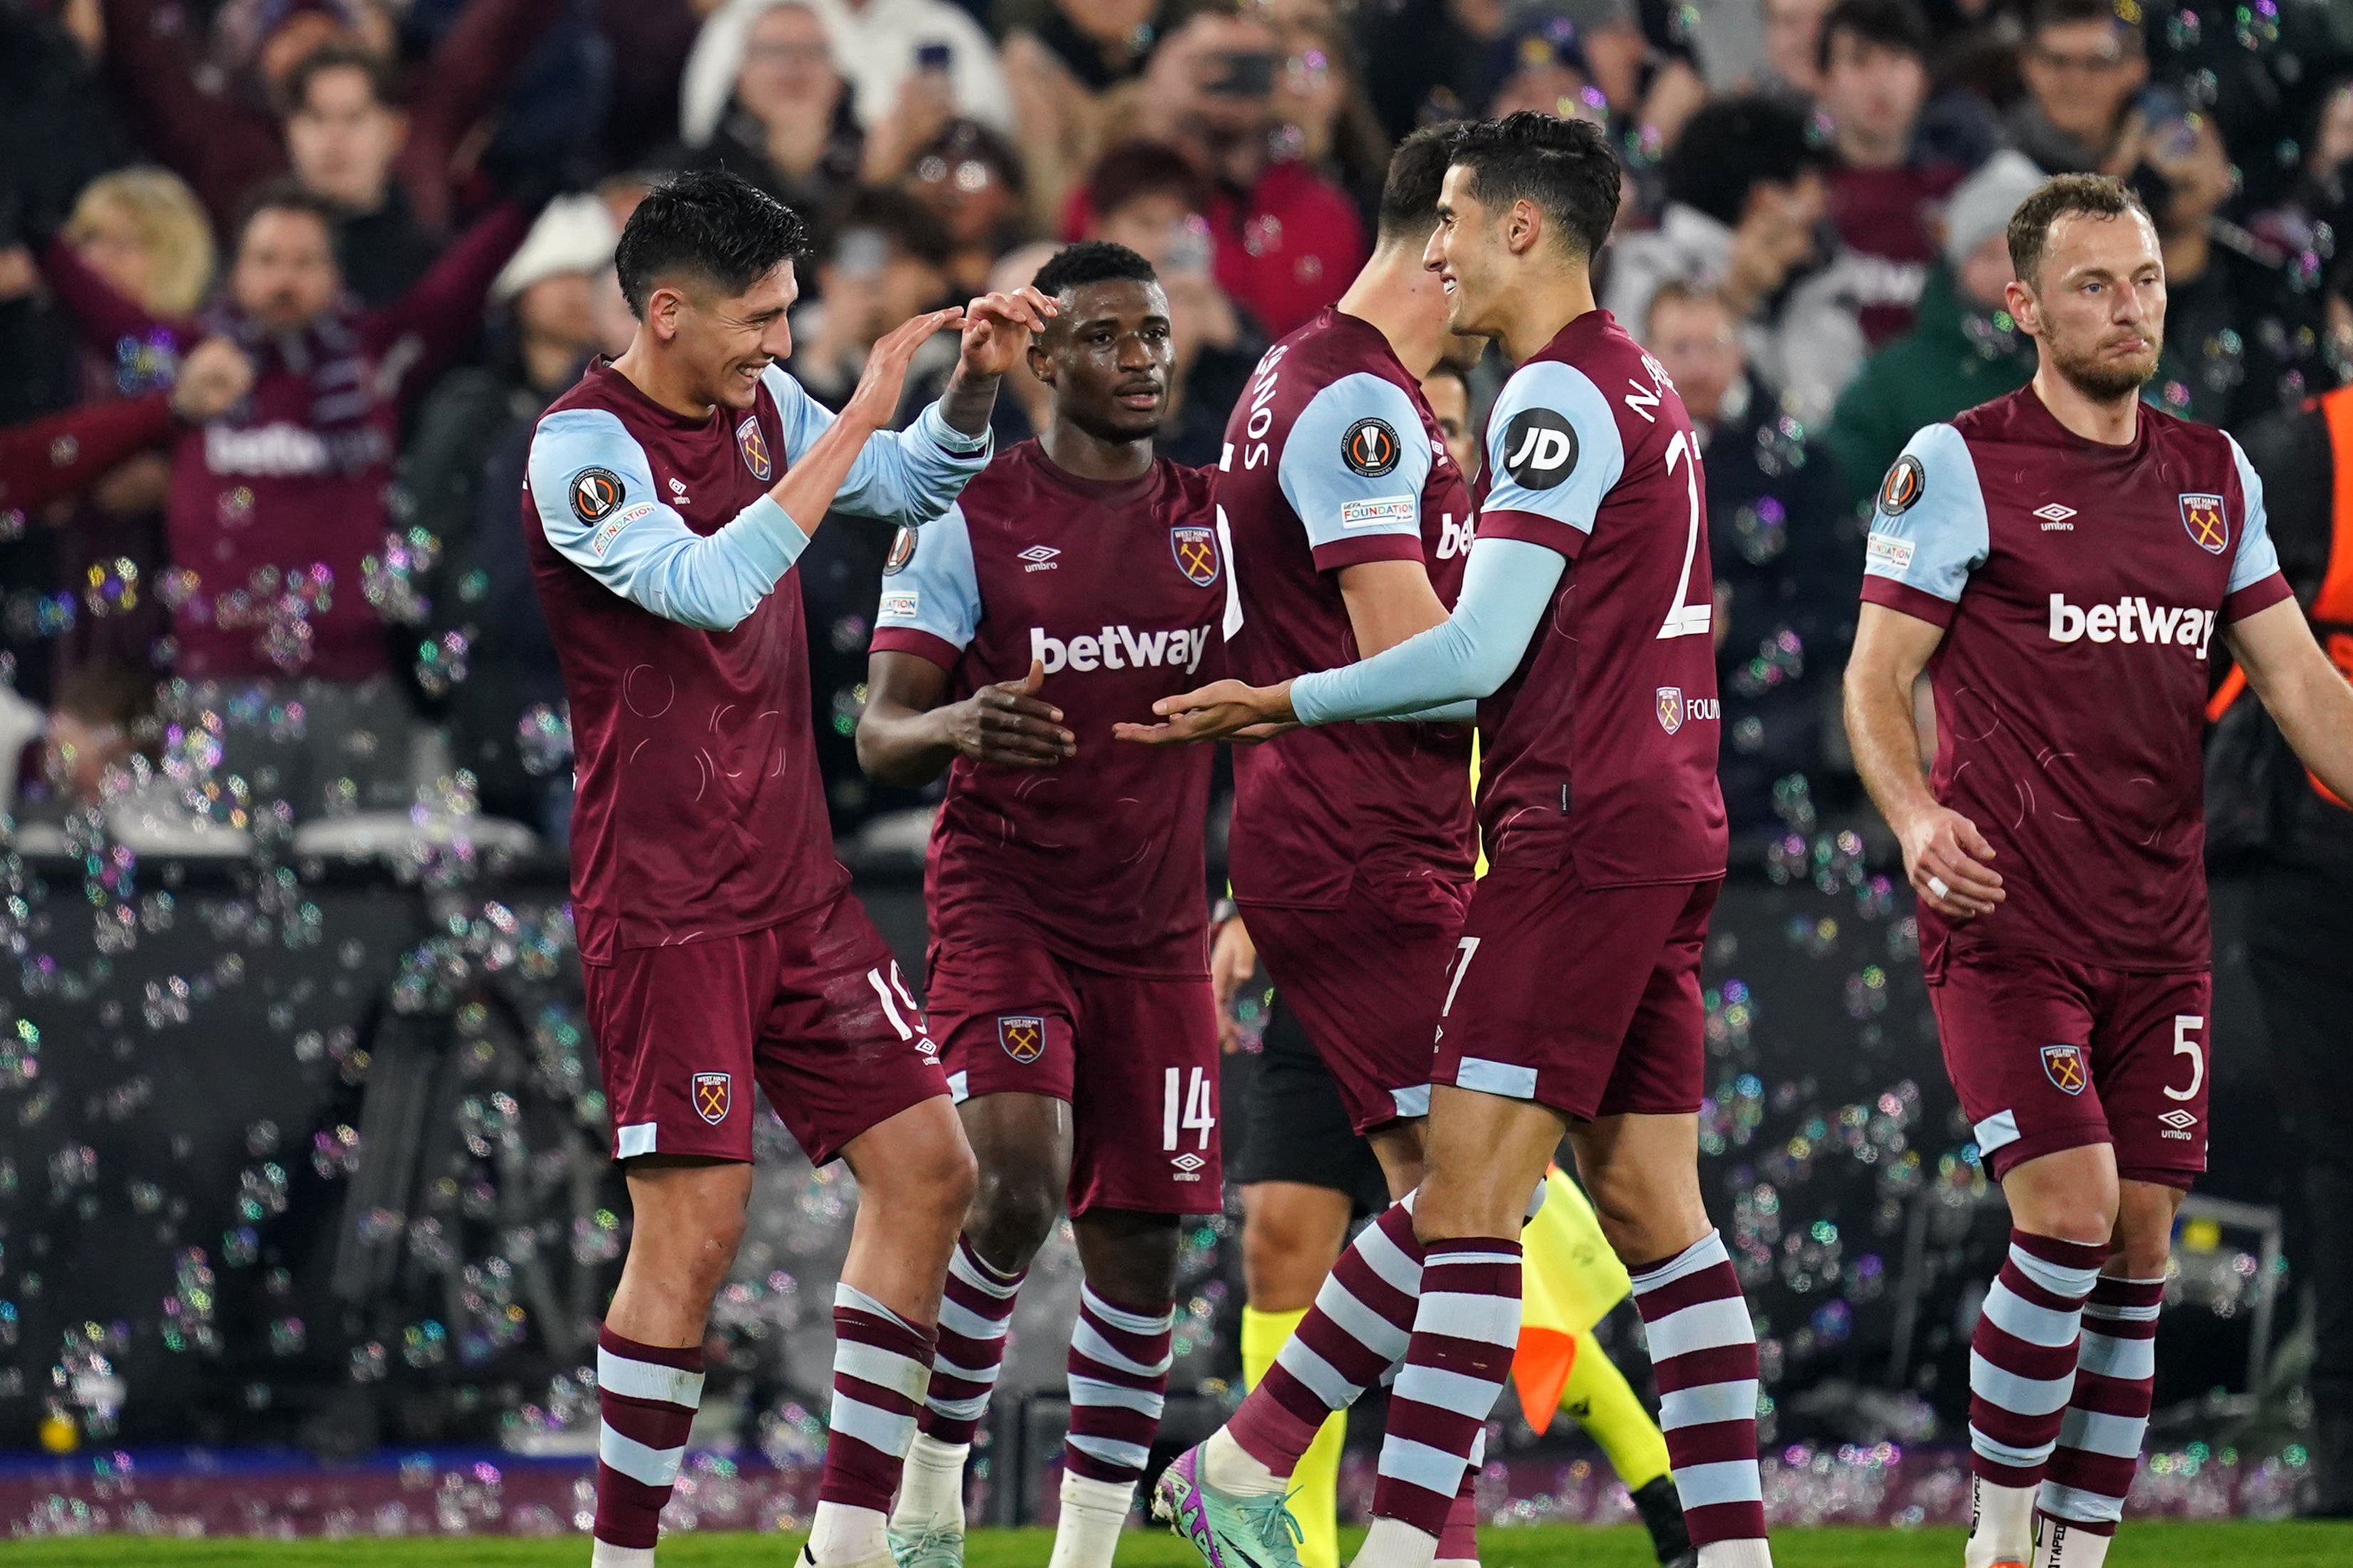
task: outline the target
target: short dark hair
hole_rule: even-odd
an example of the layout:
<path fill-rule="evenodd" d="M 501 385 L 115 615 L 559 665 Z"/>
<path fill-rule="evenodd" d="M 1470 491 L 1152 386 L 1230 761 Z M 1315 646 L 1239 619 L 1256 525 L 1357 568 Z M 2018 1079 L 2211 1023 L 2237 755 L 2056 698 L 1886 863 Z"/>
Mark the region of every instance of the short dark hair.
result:
<path fill-rule="evenodd" d="M 1827 71 L 1831 61 L 1833 35 L 1846 33 L 1863 42 L 1908 53 L 1925 62 L 1931 47 L 1931 35 L 1924 16 L 1911 0 L 1838 0 L 1823 17 L 1817 39 L 1817 68 Z"/>
<path fill-rule="evenodd" d="M 1661 165 L 1668 200 L 1688 205 L 1729 226 L 1737 226 L 1753 187 L 1763 183 L 1788 184 L 1825 162 L 1825 153 L 1812 142 L 1804 113 L 1757 94 L 1721 98 L 1697 110 Z"/>
<path fill-rule="evenodd" d="M 2128 21 L 2115 0 L 2034 0 L 2028 14 L 2026 33 L 2029 39 L 2049 27 L 2102 22 L 2117 29 L 2131 48 L 2137 50 L 2143 46 L 2143 34 L 2137 21 Z"/>
<path fill-rule="evenodd" d="M 955 254 L 955 241 L 944 220 L 924 201 L 896 186 L 873 186 L 860 189 L 839 208 L 828 229 L 825 249 L 828 259 L 836 258 L 843 236 L 860 230 L 877 232 L 900 252 L 934 268 L 945 268 Z"/>
<path fill-rule="evenodd" d="M 305 214 L 316 219 L 328 233 L 331 245 L 334 242 L 343 211 L 332 200 L 304 186 L 291 175 L 282 175 L 265 182 L 251 191 L 240 204 L 234 230 L 236 243 L 239 246 L 254 220 L 264 212 L 280 211 Z"/>
<path fill-rule="evenodd" d="M 1469 189 L 1483 206 L 1496 207 L 1526 198 L 1557 226 L 1572 248 L 1588 260 L 1599 255 L 1615 222 L 1620 195 L 1621 167 L 1603 129 L 1588 121 L 1524 110 L 1499 120 L 1481 121 L 1463 127 L 1451 151 L 1451 163 L 1470 170 Z"/>
<path fill-rule="evenodd" d="M 1390 161 L 1378 201 L 1377 232 L 1380 243 L 1408 240 L 1423 243 L 1437 225 L 1437 208 L 1443 180 L 1462 131 L 1459 122 L 1419 128 L 1400 142 Z"/>
<path fill-rule="evenodd" d="M 1463 387 L 1467 403 L 1471 395 L 1470 372 L 1463 366 L 1441 358 L 1421 380 L 1425 388 L 1430 381 L 1441 377 L 1453 379 Z"/>
<path fill-rule="evenodd" d="M 1660 310 L 1670 305 L 1711 307 L 1722 310 L 1736 326 L 1738 318 L 1719 289 L 1678 278 L 1670 278 L 1660 284 L 1645 305 L 1641 324 L 1643 339 L 1647 342 Z"/>
<path fill-rule="evenodd" d="M 1140 197 L 1165 194 L 1176 195 L 1191 211 L 1199 211 L 1206 204 L 1205 184 L 1191 163 L 1177 150 L 1157 142 L 1133 141 L 1110 149 L 1097 163 L 1084 185 L 1087 206 L 1095 217 L 1103 218 Z"/>
<path fill-rule="evenodd" d="M 2052 229 L 2061 217 L 2081 215 L 2112 220 L 2133 213 L 2148 219 L 2147 208 L 2128 184 L 2114 177 L 2085 174 L 2063 174 L 2046 181 L 2015 208 L 2009 223 L 2007 238 L 2014 276 L 2030 287 L 2037 286 L 2040 267 L 2046 256 Z"/>
<path fill-rule="evenodd" d="M 633 313 L 640 318 L 659 279 L 688 269 L 716 284 L 725 295 L 739 294 L 777 266 L 798 256 L 806 247 L 807 229 L 797 214 L 739 176 L 723 170 L 697 170 L 678 174 L 656 183 L 630 215 L 614 253 L 619 283 Z"/>
<path fill-rule="evenodd" d="M 306 55 L 287 73 L 280 89 L 281 113 L 289 117 L 305 110 L 312 85 L 321 75 L 336 70 L 355 70 L 364 78 L 375 104 L 392 110 L 401 105 L 401 80 L 393 64 L 379 53 L 353 44 L 328 44 Z"/>
<path fill-rule="evenodd" d="M 1127 247 L 1106 241 L 1082 241 L 1064 247 L 1047 260 L 1031 279 L 1031 286 L 1049 298 L 1057 298 L 1074 289 L 1102 282 L 1124 280 L 1150 284 L 1159 281 L 1150 260 Z"/>

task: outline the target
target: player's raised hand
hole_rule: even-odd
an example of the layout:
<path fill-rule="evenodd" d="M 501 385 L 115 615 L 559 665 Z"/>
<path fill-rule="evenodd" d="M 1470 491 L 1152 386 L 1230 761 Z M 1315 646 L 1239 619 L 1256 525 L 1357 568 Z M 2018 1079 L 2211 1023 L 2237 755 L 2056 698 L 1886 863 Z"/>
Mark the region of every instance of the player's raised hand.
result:
<path fill-rule="evenodd" d="M 1210 973 L 1214 1003 L 1217 1011 L 1221 1050 L 1228 1055 L 1240 1048 L 1242 1041 L 1239 1022 L 1233 1016 L 1232 1004 L 1237 993 L 1257 969 L 1256 948 L 1240 915 L 1226 918 L 1216 929 L 1210 958 Z"/>
<path fill-rule="evenodd" d="M 888 427 L 899 403 L 907 369 L 916 350 L 939 331 L 965 324 L 962 307 L 952 307 L 915 316 L 876 341 L 868 354 L 857 385 L 839 416 L 873 432 Z"/>
<path fill-rule="evenodd" d="M 1263 726 L 1289 725 L 1295 719 L 1290 705 L 1290 682 L 1269 688 L 1254 688 L 1236 679 L 1221 679 L 1192 691 L 1155 700 L 1153 710 L 1166 721 L 1158 724 L 1116 723 L 1113 731 L 1116 739 L 1149 745 L 1187 744 L 1226 738 L 1242 738 L 1242 732 Z"/>
<path fill-rule="evenodd" d="M 1020 363 L 1034 332 L 1042 331 L 1048 320 L 1059 312 L 1059 306 L 1033 287 L 1024 286 L 1014 290 L 987 293 L 973 300 L 965 309 L 959 369 L 966 376 L 996 377 L 1008 373 Z"/>
<path fill-rule="evenodd" d="M 1028 769 L 1051 768 L 1075 752 L 1075 735 L 1061 726 L 1062 711 L 1037 697 L 1045 677 L 1042 662 L 1034 658 L 1025 678 L 984 686 L 965 700 L 940 710 L 947 726 L 948 738 L 960 754 L 984 765 Z"/>
<path fill-rule="evenodd" d="M 1908 877 L 1920 900 L 1957 923 L 1987 913 L 2007 899 L 2001 876 L 1989 865 L 1996 852 L 1968 817 L 1939 805 L 1921 813 L 1904 826 L 1899 836 Z"/>

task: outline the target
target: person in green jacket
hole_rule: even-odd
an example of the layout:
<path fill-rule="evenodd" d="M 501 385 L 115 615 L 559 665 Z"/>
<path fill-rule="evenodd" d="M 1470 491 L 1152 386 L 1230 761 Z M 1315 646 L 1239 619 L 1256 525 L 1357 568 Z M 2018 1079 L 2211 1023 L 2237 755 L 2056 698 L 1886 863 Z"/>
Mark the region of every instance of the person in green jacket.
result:
<path fill-rule="evenodd" d="M 2042 183 L 2043 174 L 2021 153 L 1999 152 L 1954 191 L 1947 207 L 1942 264 L 1930 276 L 1922 293 L 1912 329 L 1870 357 L 1836 401 L 1826 438 L 1852 504 L 1867 504 L 1884 473 L 1915 431 L 2026 384 L 2036 367 L 2032 342 L 2018 331 L 2004 308 L 2004 289 L 2012 275 L 2007 243 L 2008 221 L 2016 205 Z"/>

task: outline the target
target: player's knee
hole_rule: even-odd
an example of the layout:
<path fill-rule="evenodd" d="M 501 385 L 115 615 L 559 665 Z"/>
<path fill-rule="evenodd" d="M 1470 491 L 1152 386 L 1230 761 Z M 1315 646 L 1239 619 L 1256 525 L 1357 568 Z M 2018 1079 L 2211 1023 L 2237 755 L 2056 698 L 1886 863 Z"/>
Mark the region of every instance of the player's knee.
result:
<path fill-rule="evenodd" d="M 1330 1237 L 1288 1215 L 1271 1216 L 1253 1210 L 1243 1232 L 1242 1264 L 1249 1303 L 1265 1311 L 1294 1310 L 1311 1304 L 1334 1258 Z"/>
<path fill-rule="evenodd" d="M 1032 1161 L 997 1163 L 976 1175 L 976 1196 L 972 1200 L 966 1228 L 985 1258 L 1003 1267 L 1023 1266 L 1045 1243 L 1060 1214 L 1064 1194 L 1061 1186 L 1050 1179 L 1051 1173 Z"/>

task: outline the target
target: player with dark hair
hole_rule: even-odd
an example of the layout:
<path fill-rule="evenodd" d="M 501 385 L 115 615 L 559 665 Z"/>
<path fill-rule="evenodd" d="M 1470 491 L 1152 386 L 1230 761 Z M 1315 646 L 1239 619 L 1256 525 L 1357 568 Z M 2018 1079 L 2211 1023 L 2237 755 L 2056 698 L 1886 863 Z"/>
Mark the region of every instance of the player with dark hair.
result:
<path fill-rule="evenodd" d="M 1050 391 L 1043 433 L 997 456 L 940 522 L 901 534 L 886 565 L 857 749 L 869 775 L 902 786 L 948 778 L 926 859 L 929 1013 L 981 1182 L 950 1266 L 939 1341 L 892 1534 L 902 1568 L 953 1568 L 963 1562 L 965 1460 L 997 1375 L 1015 1299 L 1029 1263 L 1067 1208 L 1085 1275 L 1067 1363 L 1071 1410 L 1053 1568 L 1108 1568 L 1155 1438 L 1170 1365 L 1179 1216 L 1221 1209 L 1217 1023 L 1208 979 L 1205 829 L 1212 757 L 1204 750 L 1176 765 L 1112 742 L 1112 725 L 1220 668 L 1229 584 L 1206 473 L 1178 466 L 1154 449 L 1168 408 L 1174 358 L 1168 300 L 1149 262 L 1126 247 L 1097 241 L 1059 251 L 1032 284 L 1060 310 L 1028 353 L 1029 368 Z"/>
<path fill-rule="evenodd" d="M 2175 1211 L 2205 1163 L 2211 950 L 2204 871 L 2201 742 L 2215 633 L 2318 782 L 2353 799 L 2353 692 L 2320 649 L 2277 564 L 2258 478 L 2233 437 L 2141 403 L 2163 342 L 2168 293 L 2158 238 L 2139 200 L 2119 181 L 2080 174 L 2051 179 L 2011 216 L 2009 311 L 2038 347 L 2031 384 L 1916 434 L 1884 478 L 1871 524 L 1857 638 L 1845 679 L 1847 721 L 1860 773 L 1898 839 L 1919 904 L 1920 951 L 1949 1075 L 2012 1215 L 2010 1248 L 1973 1332 L 1970 1377 L 1974 1503 L 1967 1564 L 2097 1568 L 2120 1518 L 2152 1406 L 2155 1337 Z M 1937 752 L 1924 777 L 1911 695 L 1924 669 L 1936 697 Z"/>
<path fill-rule="evenodd" d="M 569 697 L 577 758 L 572 887 L 589 1019 L 634 1216 L 628 1258 L 598 1338 L 600 1432 L 593 1562 L 599 1568 L 647 1568 L 700 1397 L 707 1309 L 740 1240 L 751 1175 L 754 1081 L 816 1163 L 843 1157 L 859 1183 L 860 1208 L 833 1305 L 838 1347 L 825 1470 L 805 1563 L 891 1568 L 884 1522 L 927 1378 L 946 1259 L 974 1186 L 973 1166 L 919 1009 L 835 860 L 809 730 L 806 635 L 793 563 L 830 508 L 918 524 L 938 517 L 986 460 L 996 383 L 1053 307 L 1027 289 L 918 317 L 880 340 L 841 414 L 830 416 L 784 373 L 800 220 L 737 176 L 704 172 L 658 185 L 626 225 L 616 260 L 638 329 L 627 353 L 598 363 L 538 421 L 528 462 L 522 526 Z M 962 326 L 961 360 L 947 393 L 903 434 L 885 431 L 911 354 L 937 330 Z"/>
<path fill-rule="evenodd" d="M 1342 727 L 1237 751 L 1229 862 L 1234 903 L 1223 906 L 1212 970 L 1223 1006 L 1260 958 L 1277 986 L 1276 1012 L 1251 1086 L 1240 1183 L 1246 1303 L 1240 1333 L 1245 1385 L 1256 1384 L 1304 1315 L 1345 1241 L 1366 1140 L 1391 1200 L 1418 1182 L 1437 996 L 1472 872 L 1468 724 Z M 1341 300 L 1265 353 L 1229 419 L 1216 492 L 1235 555 L 1234 660 L 1254 681 L 1379 650 L 1445 618 L 1471 538 L 1471 497 L 1418 384 L 1442 355 L 1466 346 L 1446 331 L 1444 293 L 1422 265 L 1454 129 L 1417 131 L 1393 156 L 1380 200 L 1376 251 Z M 1335 1563 L 1335 1501 L 1344 1419 L 1335 1417 L 1293 1473 L 1295 1511 L 1308 1568 Z M 1468 1500 L 1455 1552 L 1468 1556 Z"/>
<path fill-rule="evenodd" d="M 1173 1464 L 1155 1498 L 1211 1563 L 1290 1563 L 1279 1502 L 1293 1464 L 1324 1418 L 1398 1365 L 1363 1565 L 1428 1568 L 1518 1341 L 1522 1215 L 1565 1132 L 1609 1242 L 1628 1263 L 1663 1399 L 1662 1418 L 1688 1530 L 1705 1568 L 1758 1568 L 1769 1563 L 1756 1452 L 1757 1352 L 1734 1267 L 1700 1197 L 1695 1142 L 1705 1067 L 1697 971 L 1706 921 L 1725 866 L 1704 490 L 1694 432 L 1666 375 L 1593 300 L 1589 268 L 1617 215 L 1620 170 L 1601 132 L 1590 124 L 1527 112 L 1468 128 L 1453 148 L 1426 258 L 1450 300 L 1449 326 L 1495 340 L 1517 366 L 1491 415 L 1479 527 L 1452 616 L 1372 658 L 1261 689 L 1229 680 L 1155 705 L 1165 725 L 1124 727 L 1122 737 L 1164 743 L 1294 721 L 1312 726 L 1436 711 L 1477 699 L 1484 767 L 1476 811 L 1491 872 L 1475 886 L 1440 1002 L 1421 1184 L 1351 1244 L 1276 1365 L 1222 1430 Z"/>

